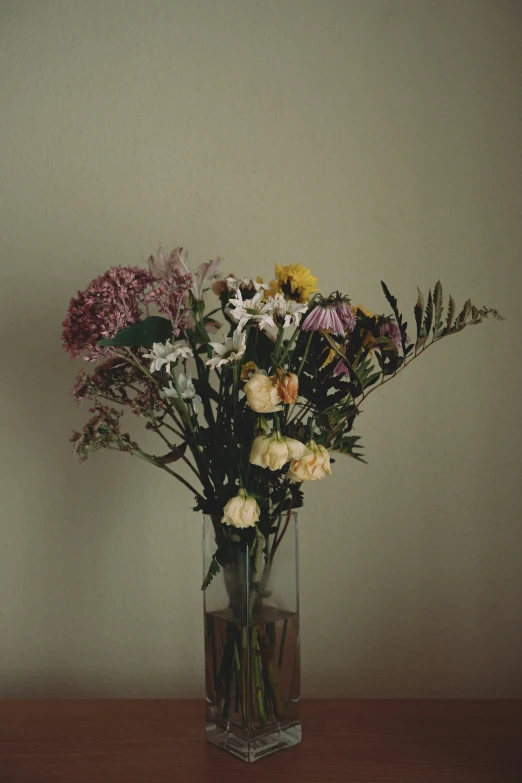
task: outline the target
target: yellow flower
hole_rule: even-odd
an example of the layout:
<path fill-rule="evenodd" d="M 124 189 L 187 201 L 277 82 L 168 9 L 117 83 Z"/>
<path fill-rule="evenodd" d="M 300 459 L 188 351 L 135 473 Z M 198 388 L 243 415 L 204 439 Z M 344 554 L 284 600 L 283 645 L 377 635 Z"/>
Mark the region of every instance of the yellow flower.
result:
<path fill-rule="evenodd" d="M 244 364 L 241 369 L 240 378 L 241 381 L 247 380 L 251 375 L 253 373 L 257 370 L 257 366 L 254 361 L 249 361 Z"/>
<path fill-rule="evenodd" d="M 354 312 L 355 316 L 356 315 L 358 310 L 362 312 L 366 317 L 371 318 L 375 317 L 373 313 L 366 309 L 363 305 L 360 304 L 352 308 Z"/>
<path fill-rule="evenodd" d="M 371 355 L 373 355 L 373 350 L 377 345 L 377 341 L 373 334 L 369 331 L 365 330 L 361 330 L 362 342 L 362 347 L 364 348 L 368 347 Z"/>
<path fill-rule="evenodd" d="M 330 348 L 326 347 L 322 353 L 326 354 L 326 358 L 320 368 L 323 369 L 332 363 L 335 359 L 339 360 L 339 353 L 334 348 Z M 339 345 L 339 350 L 341 347 Z"/>
<path fill-rule="evenodd" d="M 267 291 L 267 296 L 275 296 L 275 294 L 281 292 L 286 298 L 294 300 L 301 303 L 309 301 L 312 295 L 318 290 L 316 286 L 319 279 L 312 275 L 311 270 L 299 264 L 294 264 L 285 266 L 276 265 L 275 269 L 276 279 L 270 282 L 271 289 Z"/>

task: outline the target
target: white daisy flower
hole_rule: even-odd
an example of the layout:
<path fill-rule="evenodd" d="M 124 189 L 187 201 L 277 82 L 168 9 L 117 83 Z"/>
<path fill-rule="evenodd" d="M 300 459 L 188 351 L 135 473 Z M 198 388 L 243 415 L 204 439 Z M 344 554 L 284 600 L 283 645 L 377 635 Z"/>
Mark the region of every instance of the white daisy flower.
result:
<path fill-rule="evenodd" d="M 284 328 L 288 327 L 292 324 L 299 326 L 301 315 L 308 311 L 309 303 L 299 303 L 295 301 L 286 299 L 282 293 L 276 293 L 274 297 L 269 297 L 267 304 L 271 306 L 273 317 L 279 321 L 283 321 Z"/>
<path fill-rule="evenodd" d="M 151 359 L 150 372 L 158 372 L 165 365 L 168 373 L 170 373 L 171 363 L 175 365 L 180 358 L 185 359 L 193 356 L 192 350 L 187 346 L 177 344 L 173 345 L 168 339 L 164 344 L 158 343 L 153 343 L 152 353 L 144 354 L 144 358 Z"/>
<path fill-rule="evenodd" d="M 182 399 L 193 404 L 194 411 L 197 411 L 197 402 L 201 402 L 201 398 L 196 392 L 190 373 L 185 374 L 181 373 L 178 376 L 178 382 Z M 169 381 L 169 385 L 162 390 L 162 394 L 167 397 L 178 398 L 178 393 L 176 389 L 173 385 L 172 381 Z"/>
<path fill-rule="evenodd" d="M 238 361 L 245 352 L 246 348 L 246 334 L 241 332 L 238 327 L 231 337 L 225 337 L 223 334 L 224 343 L 217 343 L 213 342 L 209 343 L 211 346 L 214 354 L 212 358 L 207 360 L 206 364 L 215 369 L 227 364 L 232 364 Z"/>
<path fill-rule="evenodd" d="M 274 326 L 272 314 L 273 306 L 267 302 L 263 302 L 264 291 L 260 290 L 250 299 L 244 300 L 240 288 L 236 293 L 236 298 L 229 300 L 230 315 L 238 322 L 238 330 L 242 331 L 245 325 L 251 320 L 258 325 L 261 330 L 269 326 Z"/>

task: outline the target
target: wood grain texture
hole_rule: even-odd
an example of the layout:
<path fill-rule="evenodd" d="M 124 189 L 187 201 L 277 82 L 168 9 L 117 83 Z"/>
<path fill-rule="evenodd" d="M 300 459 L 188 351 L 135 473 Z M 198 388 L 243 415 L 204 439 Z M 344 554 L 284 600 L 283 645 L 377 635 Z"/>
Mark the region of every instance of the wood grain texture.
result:
<path fill-rule="evenodd" d="M 6 701 L 0 704 L 0 783 L 197 783 L 204 782 L 251 783 L 409 783 L 522 783 L 522 701 L 364 700 L 311 700 L 303 702 L 303 744 L 249 766 L 206 743 L 204 732 L 204 706 L 202 700 L 94 701 Z"/>

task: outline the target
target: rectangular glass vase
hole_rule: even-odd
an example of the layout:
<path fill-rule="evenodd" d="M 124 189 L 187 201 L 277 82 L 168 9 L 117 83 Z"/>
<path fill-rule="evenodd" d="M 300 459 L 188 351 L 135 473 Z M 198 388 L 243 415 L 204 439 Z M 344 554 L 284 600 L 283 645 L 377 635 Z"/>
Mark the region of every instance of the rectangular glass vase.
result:
<path fill-rule="evenodd" d="M 238 553 L 237 561 L 221 568 L 204 592 L 205 671 L 206 690 L 206 722 L 207 740 L 247 762 L 253 762 L 265 756 L 301 742 L 300 705 L 300 668 L 297 513 L 286 513 L 273 522 L 273 533 L 267 539 L 257 538 L 255 544 Z M 216 547 L 216 525 L 222 525 L 218 518 L 205 515 L 203 519 L 203 559 L 204 575 L 208 572 Z"/>

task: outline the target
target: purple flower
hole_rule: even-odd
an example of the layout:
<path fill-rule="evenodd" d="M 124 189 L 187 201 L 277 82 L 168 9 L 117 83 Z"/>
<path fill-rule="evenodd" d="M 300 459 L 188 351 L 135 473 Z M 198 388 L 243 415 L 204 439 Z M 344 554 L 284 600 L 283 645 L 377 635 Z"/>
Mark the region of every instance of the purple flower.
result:
<path fill-rule="evenodd" d="M 398 349 L 402 349 L 402 338 L 400 329 L 398 325 L 395 320 L 389 319 L 383 323 L 380 328 L 381 335 L 387 336 L 394 342 Z M 411 341 L 406 333 L 406 344 L 409 344 Z"/>
<path fill-rule="evenodd" d="M 304 320 L 300 328 L 304 331 L 308 331 L 329 330 L 333 333 L 344 335 L 345 328 L 343 322 L 340 317 L 335 306 L 318 304 L 311 311 Z"/>
<path fill-rule="evenodd" d="M 349 370 L 345 363 L 340 358 L 333 370 L 333 375 L 340 375 L 346 377 L 348 380 L 350 376 Z"/>
<path fill-rule="evenodd" d="M 343 324 L 345 331 L 351 332 L 355 329 L 356 323 L 356 317 L 351 307 L 347 301 L 341 300 L 336 306 L 336 311 L 340 319 Z"/>

